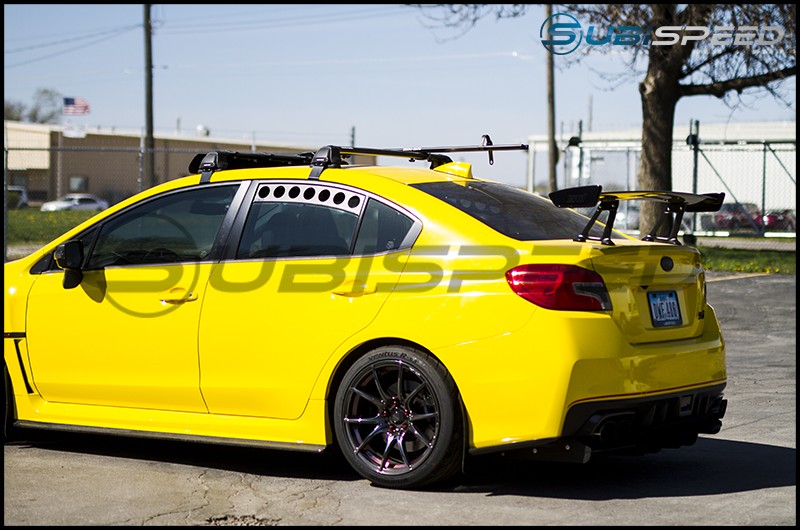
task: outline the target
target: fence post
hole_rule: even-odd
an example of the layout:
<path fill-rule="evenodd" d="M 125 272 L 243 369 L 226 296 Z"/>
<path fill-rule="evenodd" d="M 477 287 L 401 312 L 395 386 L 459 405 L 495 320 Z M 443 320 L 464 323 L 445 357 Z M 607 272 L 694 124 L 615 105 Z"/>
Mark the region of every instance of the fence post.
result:
<path fill-rule="evenodd" d="M 690 120 L 690 134 L 688 140 L 692 148 L 693 152 L 692 186 L 692 193 L 697 194 L 698 190 L 698 164 L 699 138 L 699 120 L 694 120 L 692 125 L 692 120 Z M 691 221 L 692 232 L 697 232 L 697 212 L 692 213 L 692 223 Z"/>
<path fill-rule="evenodd" d="M 139 192 L 142 192 L 144 188 L 144 152 L 145 148 L 144 137 L 144 133 L 140 138 L 140 147 L 138 156 L 139 158 L 139 173 L 138 182 Z"/>
<path fill-rule="evenodd" d="M 533 193 L 535 189 L 535 161 L 536 153 L 535 146 L 536 148 L 535 142 L 529 142 L 528 151 L 527 163 L 526 178 L 526 190 Z"/>
<path fill-rule="evenodd" d="M 763 156 L 762 179 L 762 189 L 760 221 L 760 227 L 759 231 L 761 236 L 765 237 L 766 228 L 764 220 L 764 217 L 766 213 L 766 187 L 767 165 L 767 141 L 765 139 L 763 145 Z"/>

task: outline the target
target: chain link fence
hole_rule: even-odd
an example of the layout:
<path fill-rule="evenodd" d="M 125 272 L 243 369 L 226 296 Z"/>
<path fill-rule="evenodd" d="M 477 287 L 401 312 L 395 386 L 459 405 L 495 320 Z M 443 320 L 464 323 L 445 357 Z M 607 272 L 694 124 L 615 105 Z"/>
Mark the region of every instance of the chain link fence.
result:
<path fill-rule="evenodd" d="M 51 240 L 103 210 L 157 183 L 188 175 L 188 166 L 193 157 L 203 150 L 191 149 L 156 150 L 154 154 L 157 170 L 155 177 L 150 183 L 144 174 L 144 153 L 142 149 L 119 147 L 86 148 L 66 147 L 44 148 L 6 148 L 4 155 L 6 192 L 4 196 L 5 234 L 5 261 L 17 259 L 33 252 Z"/>
<path fill-rule="evenodd" d="M 188 164 L 196 153 L 220 149 L 249 150 L 248 146 L 227 146 L 209 145 L 181 148 L 160 148 L 153 151 L 155 171 L 154 179 L 146 178 L 144 169 L 145 152 L 142 146 L 79 147 L 74 145 L 31 147 L 21 146 L 5 147 L 4 241 L 5 261 L 23 257 L 105 208 L 157 183 L 188 175 Z M 704 143 L 700 140 L 673 146 L 673 189 L 700 193 L 725 191 L 725 203 L 719 212 L 688 215 L 683 232 L 720 240 L 727 238 L 760 240 L 760 248 L 793 249 L 796 239 L 796 146 L 795 141 L 730 142 Z M 564 146 L 558 188 L 599 183 L 606 190 L 637 189 L 637 170 L 642 148 L 637 141 L 584 141 Z M 638 233 L 638 210 L 631 200 L 621 205 L 615 226 L 634 234 Z M 60 139 L 49 143 L 68 144 Z"/>
<path fill-rule="evenodd" d="M 716 245 L 781 250 L 796 250 L 796 141 L 792 140 L 706 142 L 691 134 L 686 141 L 674 144 L 672 151 L 672 190 L 698 193 L 725 192 L 725 201 L 720 211 L 712 213 L 695 213 L 685 217 L 681 234 L 692 234 Z M 563 142 L 557 183 L 559 188 L 599 184 L 606 190 L 639 190 L 637 175 L 642 146 L 637 140 L 582 140 L 574 138 L 569 142 Z M 639 210 L 636 201 L 622 201 L 614 226 L 634 235 L 639 235 Z M 534 148 L 546 155 L 545 146 L 538 143 Z M 535 191 L 546 192 L 546 187 L 541 185 Z"/>

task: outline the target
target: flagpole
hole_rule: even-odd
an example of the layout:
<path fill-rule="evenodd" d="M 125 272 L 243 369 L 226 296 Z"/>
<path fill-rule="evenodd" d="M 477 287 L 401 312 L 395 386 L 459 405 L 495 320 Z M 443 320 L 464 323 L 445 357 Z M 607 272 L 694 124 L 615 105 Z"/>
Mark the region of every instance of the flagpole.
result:
<path fill-rule="evenodd" d="M 56 186 L 56 195 L 55 200 L 61 199 L 62 195 L 62 159 L 63 137 L 64 122 L 62 115 L 61 126 L 59 131 L 58 142 L 57 163 Z"/>

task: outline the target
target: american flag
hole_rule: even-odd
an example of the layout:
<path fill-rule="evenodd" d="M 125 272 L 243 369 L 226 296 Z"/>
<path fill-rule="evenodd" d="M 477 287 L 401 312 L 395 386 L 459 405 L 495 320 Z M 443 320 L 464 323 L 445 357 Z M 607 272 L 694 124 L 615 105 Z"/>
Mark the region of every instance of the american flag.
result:
<path fill-rule="evenodd" d="M 85 100 L 81 98 L 73 98 L 65 97 L 63 100 L 63 115 L 84 115 L 90 113 L 89 103 Z"/>

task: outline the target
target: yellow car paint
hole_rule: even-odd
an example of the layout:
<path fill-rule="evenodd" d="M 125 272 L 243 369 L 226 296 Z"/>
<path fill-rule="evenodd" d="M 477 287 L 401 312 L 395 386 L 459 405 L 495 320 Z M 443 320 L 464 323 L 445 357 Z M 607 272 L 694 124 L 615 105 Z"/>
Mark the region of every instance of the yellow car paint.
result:
<path fill-rule="evenodd" d="M 63 270 L 31 275 L 30 269 L 57 246 L 132 205 L 163 192 L 198 186 L 198 174 L 157 186 L 104 211 L 29 256 L 4 266 L 4 358 L 11 377 L 17 420 L 168 435 L 190 435 L 231 441 L 274 443 L 317 450 L 333 442 L 329 406 L 342 367 L 371 344 L 400 342 L 430 351 L 452 375 L 465 409 L 469 448 L 510 447 L 517 443 L 558 438 L 570 406 L 584 402 L 657 395 L 718 385 L 726 380 L 724 343 L 713 309 L 702 296 L 704 277 L 697 250 L 639 241 L 623 235 L 615 247 L 571 241 L 519 241 L 506 237 L 472 217 L 410 186 L 418 182 L 472 182 L 472 169 L 453 167 L 440 172 L 413 168 L 356 167 L 327 169 L 319 179 L 386 198 L 420 222 L 423 228 L 412 249 L 370 256 L 318 259 L 229 260 L 168 266 L 117 268 L 86 272 L 80 287 L 68 291 L 62 288 Z M 545 310 L 510 291 L 504 273 L 516 265 L 532 263 L 574 264 L 599 273 L 605 279 L 613 305 L 612 311 L 582 312 Z M 675 290 L 686 324 L 672 329 L 653 329 L 647 313 L 646 287 L 662 285 Z M 217 171 L 210 182 L 308 178 L 308 167 Z M 280 283 L 294 266 L 306 285 L 331 285 L 302 292 L 281 290 Z M 677 265 L 668 273 L 658 270 L 659 260 L 668 254 Z"/>

